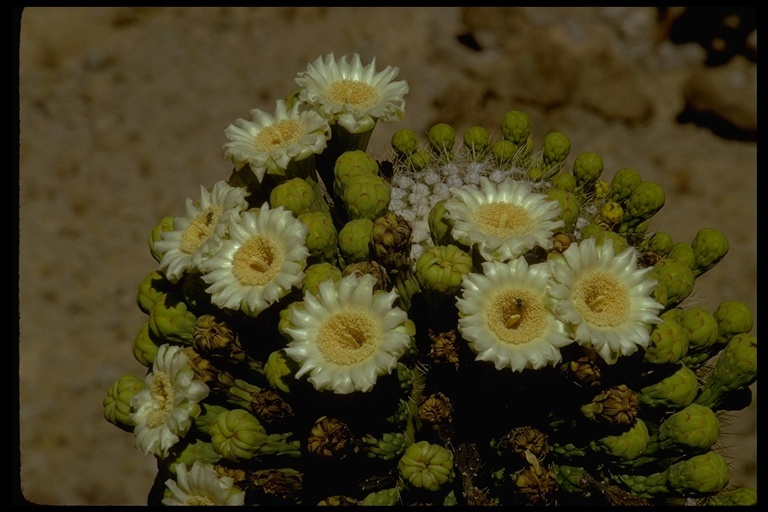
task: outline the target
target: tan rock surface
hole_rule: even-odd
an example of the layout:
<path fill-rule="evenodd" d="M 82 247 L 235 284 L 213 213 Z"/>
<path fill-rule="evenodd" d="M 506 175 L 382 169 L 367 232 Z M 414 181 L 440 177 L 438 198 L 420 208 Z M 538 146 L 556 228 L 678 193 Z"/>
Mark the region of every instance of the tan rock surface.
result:
<path fill-rule="evenodd" d="M 568 134 L 575 152 L 594 151 L 604 156 L 607 179 L 620 167 L 632 166 L 667 190 L 667 204 L 652 222 L 680 241 L 690 241 L 701 227 L 716 227 L 728 236 L 731 251 L 717 267 L 699 280 L 692 300 L 711 311 L 724 299 L 741 299 L 756 313 L 756 143 L 723 139 L 705 128 L 675 121 L 685 104 L 684 90 L 694 72 L 703 74 L 703 55 L 692 45 L 674 46 L 660 37 L 655 8 L 488 9 L 436 8 L 318 8 L 27 8 L 22 15 L 20 49 L 20 355 L 19 378 L 21 481 L 24 498 L 37 503 L 71 505 L 144 504 L 155 473 L 154 460 L 133 448 L 133 437 L 103 420 L 101 403 L 109 386 L 123 374 L 142 375 L 143 367 L 131 356 L 131 343 L 146 318 L 134 303 L 138 284 L 155 266 L 145 242 L 150 231 L 163 216 L 181 214 L 185 199 L 229 175 L 230 169 L 223 159 L 224 128 L 256 107 L 270 112 L 275 101 L 295 89 L 294 76 L 319 55 L 360 53 L 365 62 L 376 56 L 377 64 L 398 66 L 411 87 L 403 123 L 378 127 L 369 149 L 383 153 L 394 129 L 407 126 L 423 133 L 435 122 L 456 122 L 457 133 L 472 123 L 494 128 L 505 111 L 518 108 L 531 114 L 537 141 L 550 130 Z M 725 418 L 723 442 L 736 484 L 756 486 L 756 407 L 752 406 Z M 470 32 L 482 49 L 475 51 L 460 43 L 456 37 Z M 748 91 L 737 108 L 755 108 Z"/>

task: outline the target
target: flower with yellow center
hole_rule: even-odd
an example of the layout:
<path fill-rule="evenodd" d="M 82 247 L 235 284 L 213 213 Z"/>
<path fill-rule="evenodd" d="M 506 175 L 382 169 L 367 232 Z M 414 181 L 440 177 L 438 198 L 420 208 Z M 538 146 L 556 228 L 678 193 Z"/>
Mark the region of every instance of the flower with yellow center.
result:
<path fill-rule="evenodd" d="M 160 233 L 161 239 L 154 243 L 155 249 L 162 254 L 159 267 L 171 282 L 176 283 L 186 271 L 198 269 L 201 261 L 214 251 L 225 234 L 227 222 L 249 207 L 245 198 L 249 194 L 244 188 L 232 187 L 224 181 L 218 181 L 209 192 L 205 187 L 201 186 L 201 196 L 198 202 L 188 198 L 186 202 L 186 216 L 174 218 L 173 230 Z"/>
<path fill-rule="evenodd" d="M 330 133 L 330 125 L 318 113 L 310 110 L 300 112 L 300 106 L 297 101 L 289 110 L 284 100 L 277 100 L 274 116 L 259 109 L 251 110 L 253 121 L 237 119 L 234 125 L 229 125 L 224 132 L 230 141 L 225 146 L 225 158 L 229 159 L 237 170 L 248 164 L 260 183 L 266 173 L 284 175 L 291 161 L 301 161 L 315 154 L 320 154 L 325 150 Z"/>
<path fill-rule="evenodd" d="M 452 197 L 445 202 L 446 217 L 454 222 L 451 234 L 456 241 L 468 246 L 477 245 L 480 255 L 487 261 L 507 261 L 518 257 L 537 246 L 549 250 L 552 245 L 552 236 L 555 230 L 564 225 L 563 221 L 559 219 L 560 207 L 556 201 L 549 201 L 545 195 L 533 192 L 532 188 L 526 183 L 508 178 L 496 185 L 487 178 L 481 176 L 480 189 L 470 186 L 451 189 Z"/>
<path fill-rule="evenodd" d="M 239 309 L 249 316 L 255 316 L 288 293 L 294 285 L 299 287 L 304 277 L 304 270 L 309 252 L 306 246 L 307 228 L 288 210 L 281 206 L 273 209 L 265 202 L 260 209 L 243 212 L 228 223 L 229 238 L 224 240 L 216 253 L 201 263 L 202 280 L 209 285 L 206 290 L 211 296 L 211 302 L 222 308 Z"/>
<path fill-rule="evenodd" d="M 145 379 L 145 387 L 131 398 L 131 407 L 134 412 L 130 414 L 131 422 L 135 425 L 134 432 L 137 446 L 146 454 L 153 454 L 163 457 L 167 456 L 170 448 L 178 442 L 181 436 L 185 436 L 191 426 L 191 419 L 199 415 L 201 407 L 197 404 L 209 394 L 209 387 L 197 378 L 188 358 L 180 346 L 165 344 L 159 347 L 152 370 Z"/>
<path fill-rule="evenodd" d="M 470 273 L 463 278 L 461 295 L 457 299 L 459 314 L 459 331 L 477 355 L 476 360 L 493 362 L 497 370 L 509 368 L 516 372 L 527 368 L 538 369 L 561 361 L 560 348 L 573 342 L 567 336 L 565 325 L 552 314 L 553 301 L 546 292 L 551 275 L 548 265 L 544 263 L 529 265 L 523 256 L 506 263 L 491 261 L 482 263 L 483 274 Z"/>
<path fill-rule="evenodd" d="M 175 465 L 176 480 L 170 479 L 165 481 L 167 489 L 162 504 L 166 506 L 195 506 L 216 505 L 239 506 L 244 505 L 245 492 L 236 486 L 232 477 L 220 476 L 212 465 L 196 460 L 189 470 L 183 462 Z"/>
<path fill-rule="evenodd" d="M 392 81 L 400 69 L 389 66 L 376 73 L 375 57 L 369 65 L 362 66 L 359 54 L 353 54 L 350 63 L 344 55 L 338 62 L 331 52 L 324 60 L 321 56 L 308 66 L 307 70 L 299 74 L 295 81 L 301 86 L 299 100 L 309 104 L 331 123 L 338 123 L 350 133 L 361 133 L 371 130 L 377 121 L 390 122 L 399 120 L 404 116 L 405 96 L 409 89 L 407 81 Z"/>
<path fill-rule="evenodd" d="M 640 347 L 646 348 L 650 340 L 651 325 L 662 322 L 658 315 L 663 306 L 651 297 L 658 281 L 646 277 L 653 267 L 638 268 L 636 250 L 631 246 L 616 256 L 612 243 L 598 244 L 593 237 L 572 245 L 561 254 L 549 260 L 553 276 L 550 293 L 556 300 L 555 314 L 567 325 L 575 341 L 581 345 L 593 347 L 608 364 L 614 364 L 619 356 L 632 354 Z"/>
<path fill-rule="evenodd" d="M 317 295 L 306 292 L 302 308 L 291 307 L 289 323 L 285 330 L 292 340 L 285 349 L 286 353 L 301 365 L 295 378 L 309 374 L 308 380 L 319 390 L 330 390 L 339 394 L 346 394 L 358 391 L 366 392 L 372 389 L 378 377 L 390 373 L 397 365 L 398 360 L 407 350 L 411 341 L 412 327 L 405 312 L 392 304 L 398 298 L 395 291 L 373 290 L 377 282 L 372 275 L 364 274 L 359 277 L 354 273 L 337 281 L 327 280 L 319 284 Z"/>

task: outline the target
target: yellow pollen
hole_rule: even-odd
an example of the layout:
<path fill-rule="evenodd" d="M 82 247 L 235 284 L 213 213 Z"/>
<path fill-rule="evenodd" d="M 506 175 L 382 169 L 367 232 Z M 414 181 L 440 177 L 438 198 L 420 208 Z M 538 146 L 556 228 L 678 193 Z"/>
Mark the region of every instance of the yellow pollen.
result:
<path fill-rule="evenodd" d="M 474 212 L 475 222 L 479 229 L 486 234 L 496 236 L 503 239 L 515 236 L 521 236 L 528 232 L 535 224 L 525 208 L 511 203 L 496 202 L 479 205 Z"/>
<path fill-rule="evenodd" d="M 246 286 L 254 286 L 263 285 L 272 280 L 281 268 L 284 260 L 283 249 L 268 236 L 258 235 L 245 242 L 235 253 L 233 260 L 233 274 L 240 283 Z"/>
<path fill-rule="evenodd" d="M 350 105 L 358 108 L 362 110 L 366 110 L 377 104 L 380 100 L 380 96 L 374 87 L 364 82 L 354 80 L 344 79 L 331 84 L 326 91 L 327 97 L 335 102 Z"/>
<path fill-rule="evenodd" d="M 259 151 L 268 152 L 274 149 L 286 147 L 290 144 L 299 140 L 302 136 L 304 131 L 300 122 L 294 119 L 284 119 L 261 130 L 256 137 L 255 146 Z"/>
<path fill-rule="evenodd" d="M 185 505 L 190 506 L 211 506 L 217 504 L 213 500 L 205 496 L 197 495 L 189 495 L 185 501 Z"/>
<path fill-rule="evenodd" d="M 155 407 L 147 416 L 147 426 L 151 428 L 155 428 L 165 424 L 173 409 L 174 404 L 175 392 L 174 388 L 168 375 L 162 372 L 154 372 L 150 391 Z"/>
<path fill-rule="evenodd" d="M 317 339 L 317 345 L 324 358 L 329 362 L 340 365 L 351 365 L 367 359 L 374 351 L 379 341 L 379 330 L 378 323 L 367 312 L 348 309 L 331 315 L 320 327 Z"/>
<path fill-rule="evenodd" d="M 512 345 L 521 345 L 529 342 L 541 335 L 546 328 L 546 310 L 539 297 L 531 289 L 522 288 L 503 290 L 491 299 L 487 312 L 487 320 L 489 328 L 502 342 Z"/>
<path fill-rule="evenodd" d="M 594 270 L 579 278 L 573 292 L 573 304 L 586 322 L 600 327 L 620 325 L 626 321 L 630 312 L 630 305 L 629 292 L 625 284 L 610 273 L 600 270 Z"/>
<path fill-rule="evenodd" d="M 189 254 L 194 254 L 211 236 L 217 224 L 219 218 L 223 212 L 223 208 L 219 205 L 211 205 L 193 219 L 188 227 L 182 233 L 180 245 L 180 250 Z"/>

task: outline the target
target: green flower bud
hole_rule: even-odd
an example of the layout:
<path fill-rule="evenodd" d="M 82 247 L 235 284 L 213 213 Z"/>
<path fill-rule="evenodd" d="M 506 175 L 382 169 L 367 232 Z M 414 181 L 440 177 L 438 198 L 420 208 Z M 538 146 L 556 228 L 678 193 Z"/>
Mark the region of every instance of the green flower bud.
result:
<path fill-rule="evenodd" d="M 613 243 L 614 254 L 619 254 L 629 247 L 629 242 L 622 236 L 614 231 L 603 230 L 594 237 L 597 245 L 601 245 L 605 243 Z"/>
<path fill-rule="evenodd" d="M 498 165 L 505 165 L 511 163 L 518 151 L 518 146 L 510 141 L 508 140 L 499 140 L 493 144 L 492 151 L 495 160 Z"/>
<path fill-rule="evenodd" d="M 148 368 L 151 368 L 153 364 L 158 351 L 159 347 L 163 342 L 157 339 L 152 333 L 148 323 L 143 324 L 134 340 L 132 350 L 133 354 L 137 361 Z"/>
<path fill-rule="evenodd" d="M 695 254 L 690 244 L 683 242 L 677 242 L 673 244 L 671 249 L 667 255 L 666 258 L 675 260 L 685 265 L 693 270 L 695 266 Z"/>
<path fill-rule="evenodd" d="M 501 127 L 504 138 L 518 146 L 525 143 L 530 134 L 531 125 L 530 118 L 527 114 L 521 111 L 512 110 L 504 114 L 501 120 Z"/>
<path fill-rule="evenodd" d="M 692 403 L 698 393 L 698 382 L 695 374 L 691 369 L 681 364 L 676 371 L 657 382 L 641 388 L 638 394 L 639 402 L 643 405 L 656 408 L 661 407 L 675 409 L 683 409 Z"/>
<path fill-rule="evenodd" d="M 230 461 L 248 460 L 257 455 L 277 454 L 298 457 L 300 454 L 298 441 L 288 442 L 283 434 L 268 435 L 256 417 L 243 409 L 236 409 L 232 410 L 225 410 L 219 413 L 215 422 L 210 425 L 211 442 L 214 450 Z"/>
<path fill-rule="evenodd" d="M 325 262 L 320 262 L 307 267 L 305 271 L 305 276 L 302 285 L 302 290 L 305 294 L 308 292 L 317 295 L 319 288 L 319 284 L 327 280 L 331 279 L 335 282 L 341 279 L 342 273 L 340 269 L 331 263 Z"/>
<path fill-rule="evenodd" d="M 196 317 L 193 313 L 189 311 L 186 303 L 176 293 L 163 293 L 158 297 L 149 314 L 149 328 L 151 333 L 158 338 L 174 343 L 192 344 Z"/>
<path fill-rule="evenodd" d="M 580 483 L 584 473 L 584 468 L 582 467 L 566 465 L 557 465 L 554 469 L 555 471 L 556 481 L 560 490 L 572 494 L 580 495 L 583 491 Z"/>
<path fill-rule="evenodd" d="M 695 262 L 693 267 L 694 275 L 697 277 L 714 267 L 727 253 L 729 249 L 728 241 L 721 232 L 713 228 L 704 228 L 699 231 L 694 238 L 691 244 L 695 258 Z"/>
<path fill-rule="evenodd" d="M 573 443 L 566 443 L 564 444 L 553 442 L 550 447 L 553 454 L 555 454 L 558 458 L 575 459 L 583 457 L 587 454 L 586 448 L 574 445 Z"/>
<path fill-rule="evenodd" d="M 664 322 L 654 325 L 651 332 L 651 339 L 649 345 L 645 350 L 644 361 L 655 364 L 662 364 L 677 363 L 686 355 L 689 345 L 689 340 L 687 332 L 679 324 L 674 318 L 665 314 L 660 317 Z"/>
<path fill-rule="evenodd" d="M 623 487 L 628 488 L 634 496 L 642 498 L 652 498 L 653 496 L 667 494 L 669 493 L 667 472 L 654 473 L 649 475 L 613 474 L 612 478 Z"/>
<path fill-rule="evenodd" d="M 713 409 L 717 409 L 724 399 L 728 392 L 740 390 L 752 384 L 757 378 L 757 341 L 754 335 L 745 333 L 736 335 L 730 340 L 717 359 L 714 369 L 705 382 L 696 403 L 707 406 Z"/>
<path fill-rule="evenodd" d="M 370 253 L 370 239 L 373 223 L 371 219 L 366 218 L 349 220 L 339 232 L 338 240 L 340 253 L 343 259 L 346 264 L 368 260 Z"/>
<path fill-rule="evenodd" d="M 453 476 L 453 454 L 441 446 L 423 441 L 419 441 L 407 447 L 405 452 L 398 462 L 398 468 L 401 476 L 407 483 L 416 488 L 420 488 L 432 491 L 438 491 L 443 484 L 452 480 Z"/>
<path fill-rule="evenodd" d="M 287 377 L 295 374 L 295 364 L 292 358 L 287 357 L 284 351 L 278 350 L 270 353 L 263 368 L 264 375 L 272 388 L 277 389 L 286 393 L 290 392 Z"/>
<path fill-rule="evenodd" d="M 643 454 L 648 446 L 650 439 L 649 433 L 646 424 L 638 417 L 633 426 L 628 430 L 618 435 L 612 435 L 604 437 L 591 443 L 591 448 L 598 453 L 604 453 L 621 460 L 626 461 L 633 460 Z"/>
<path fill-rule="evenodd" d="M 700 505 L 709 506 L 753 506 L 757 505 L 757 491 L 753 488 L 743 487 L 739 487 L 734 489 L 726 491 L 722 491 L 714 495 L 703 499 Z"/>
<path fill-rule="evenodd" d="M 338 192 L 343 192 L 350 178 L 353 176 L 361 174 L 369 174 L 378 175 L 378 165 L 373 156 L 361 150 L 354 150 L 342 153 L 337 159 L 334 166 L 334 181 L 338 188 Z"/>
<path fill-rule="evenodd" d="M 581 232 L 581 236 L 582 240 L 589 238 L 595 238 L 606 230 L 598 224 L 594 224 L 589 224 L 582 228 Z"/>
<path fill-rule="evenodd" d="M 629 227 L 633 227 L 650 218 L 662 208 L 665 203 L 665 193 L 662 187 L 655 182 L 647 181 L 643 181 L 635 187 L 625 204 L 625 222 Z"/>
<path fill-rule="evenodd" d="M 689 350 L 692 352 L 699 352 L 710 347 L 717 341 L 719 333 L 719 328 L 718 323 L 715 317 L 701 307 L 692 307 L 680 312 L 677 317 L 677 321 L 683 329 L 687 332 L 689 340 Z"/>
<path fill-rule="evenodd" d="M 391 144 L 393 148 L 399 155 L 408 156 L 415 152 L 418 148 L 418 138 L 416 133 L 412 129 L 404 128 L 394 132 L 391 139 Z"/>
<path fill-rule="evenodd" d="M 606 223 L 611 226 L 619 223 L 624 218 L 624 211 L 619 203 L 612 201 L 608 201 L 601 206 L 600 213 L 600 217 L 601 221 Z"/>
<path fill-rule="evenodd" d="M 395 281 L 395 288 L 398 294 L 398 300 L 397 305 L 405 311 L 409 310 L 411 304 L 411 300 L 414 294 L 420 291 L 418 281 L 410 269 L 396 274 Z"/>
<path fill-rule="evenodd" d="M 490 134 L 484 127 L 478 126 L 473 126 L 467 129 L 466 129 L 463 135 L 463 143 L 469 151 L 474 161 L 480 160 L 488 151 L 490 147 Z"/>
<path fill-rule="evenodd" d="M 294 178 L 279 184 L 273 188 L 270 194 L 269 203 L 272 208 L 276 208 L 282 206 L 291 211 L 297 218 L 300 214 L 312 211 L 319 211 L 316 202 L 316 198 L 313 186 L 302 178 Z"/>
<path fill-rule="evenodd" d="M 364 174 L 350 178 L 343 195 L 343 199 L 348 213 L 351 219 L 367 218 L 373 220 L 382 215 L 386 212 L 389 205 L 391 194 L 391 186 L 381 177 L 377 175 L 368 175 Z"/>
<path fill-rule="evenodd" d="M 394 487 L 368 494 L 364 499 L 358 502 L 358 505 L 365 506 L 393 506 L 399 504 L 400 494 L 398 487 Z"/>
<path fill-rule="evenodd" d="M 647 248 L 663 257 L 668 255 L 672 250 L 674 243 L 671 235 L 665 232 L 657 231 L 651 237 L 648 241 Z"/>
<path fill-rule="evenodd" d="M 390 460 L 400 456 L 404 451 L 407 444 L 407 441 L 403 433 L 384 433 L 379 439 L 371 435 L 365 435 L 362 440 L 365 444 L 366 455 L 370 458 L 379 458 L 383 460 Z"/>
<path fill-rule="evenodd" d="M 104 418 L 111 423 L 125 431 L 132 432 L 134 425 L 130 418 L 131 408 L 130 404 L 131 398 L 145 387 L 144 381 L 131 375 L 126 375 L 119 378 L 109 389 L 106 396 L 103 401 Z"/>
<path fill-rule="evenodd" d="M 573 175 L 561 172 L 553 177 L 552 184 L 553 187 L 569 192 L 574 192 L 577 186 L 576 179 Z"/>
<path fill-rule="evenodd" d="M 460 290 L 463 277 L 472 271 L 472 259 L 469 254 L 453 245 L 446 246 L 430 246 L 420 256 L 416 263 L 415 275 L 423 290 L 429 290 L 440 293 L 453 295 Z"/>
<path fill-rule="evenodd" d="M 194 428 L 199 433 L 210 437 L 211 433 L 211 428 L 217 420 L 218 416 L 222 413 L 228 411 L 228 409 L 219 405 L 209 403 L 201 402 L 201 411 L 194 419 Z"/>
<path fill-rule="evenodd" d="M 550 188 L 546 193 L 547 197 L 558 202 L 561 212 L 561 217 L 565 224 L 562 229 L 565 233 L 572 233 L 575 228 L 580 212 L 580 204 L 578 199 L 574 193 L 558 188 Z"/>
<path fill-rule="evenodd" d="M 440 200 L 433 205 L 428 216 L 428 223 L 430 230 L 431 239 L 435 245 L 449 245 L 453 240 L 450 233 L 454 223 L 447 217 L 445 205 L 446 200 Z"/>
<path fill-rule="evenodd" d="M 714 317 L 718 323 L 718 335 L 717 344 L 725 345 L 734 335 L 751 332 L 753 325 L 753 316 L 747 305 L 740 301 L 729 300 L 721 302 L 713 314 Z"/>
<path fill-rule="evenodd" d="M 699 495 L 714 494 L 722 490 L 728 483 L 730 479 L 730 472 L 727 464 L 723 457 L 711 451 L 704 454 L 694 456 L 687 460 L 673 464 L 667 471 L 668 482 L 670 489 L 688 495 Z"/>
<path fill-rule="evenodd" d="M 407 162 L 409 167 L 415 171 L 421 171 L 427 168 L 430 164 L 432 159 L 432 155 L 426 151 L 418 150 L 413 153 L 408 157 Z"/>
<path fill-rule="evenodd" d="M 573 168 L 573 174 L 576 180 L 577 186 L 582 187 L 586 184 L 594 182 L 600 177 L 604 167 L 603 160 L 599 154 L 592 152 L 585 152 L 578 155 L 574 161 Z"/>
<path fill-rule="evenodd" d="M 667 309 L 671 309 L 679 304 L 684 300 L 692 293 L 695 283 L 695 278 L 691 269 L 685 264 L 673 259 L 663 258 L 657 262 L 652 271 L 649 275 L 658 279 L 658 285 L 653 294 L 654 298 Z"/>
<path fill-rule="evenodd" d="M 163 467 L 168 469 L 172 474 L 176 474 L 176 464 L 183 463 L 188 467 L 192 467 L 195 461 L 199 461 L 208 464 L 215 464 L 223 457 L 214 450 L 212 444 L 201 439 L 198 439 L 190 443 L 179 443 L 171 449 L 171 455 L 163 461 Z"/>
<path fill-rule="evenodd" d="M 428 132 L 428 138 L 430 146 L 435 154 L 448 156 L 451 161 L 453 158 L 453 149 L 456 139 L 456 134 L 453 127 L 446 123 L 438 123 L 431 127 Z"/>
<path fill-rule="evenodd" d="M 643 181 L 641 176 L 635 169 L 629 168 L 621 168 L 616 173 L 611 181 L 610 186 L 609 198 L 613 201 L 622 204 L 629 199 L 633 192 Z"/>
<path fill-rule="evenodd" d="M 664 451 L 683 451 L 688 453 L 709 450 L 717 440 L 720 432 L 720 423 L 715 413 L 708 407 L 693 403 L 666 418 L 658 428 L 657 441 L 660 449 Z"/>
<path fill-rule="evenodd" d="M 315 260 L 334 262 L 336 258 L 336 254 L 338 246 L 338 234 L 332 218 L 327 214 L 319 211 L 304 213 L 298 216 L 298 220 L 305 224 L 308 230 L 306 245 L 309 252 L 309 257 Z"/>
<path fill-rule="evenodd" d="M 597 179 L 594 184 L 595 198 L 599 200 L 604 200 L 608 198 L 610 194 L 611 186 L 607 181 L 601 179 Z"/>
<path fill-rule="evenodd" d="M 149 314 L 157 299 L 163 293 L 167 293 L 173 291 L 175 287 L 165 276 L 163 272 L 156 270 L 146 275 L 139 286 L 136 299 L 137 304 L 142 312 Z"/>
<path fill-rule="evenodd" d="M 563 133 L 555 131 L 545 135 L 542 144 L 542 154 L 543 162 L 546 168 L 551 168 L 557 165 L 562 164 L 570 153 L 571 145 L 569 138 Z"/>
<path fill-rule="evenodd" d="M 285 328 L 290 326 L 295 327 L 290 321 L 290 312 L 292 308 L 296 308 L 299 310 L 303 309 L 304 305 L 304 302 L 298 300 L 293 302 L 286 307 L 280 310 L 279 315 L 278 326 L 278 332 L 288 341 L 293 339 L 287 332 Z"/>
<path fill-rule="evenodd" d="M 159 263 L 162 259 L 163 255 L 164 254 L 155 249 L 155 243 L 162 240 L 161 233 L 166 232 L 173 231 L 174 227 L 174 218 L 171 216 L 166 216 L 161 219 L 157 226 L 154 227 L 148 238 L 148 244 L 152 257 Z"/>
<path fill-rule="evenodd" d="M 405 218 L 394 212 L 387 212 L 373 221 L 370 238 L 373 258 L 388 270 L 398 272 L 408 269 L 411 261 L 410 256 L 411 249 L 412 231 L 411 225 Z"/>

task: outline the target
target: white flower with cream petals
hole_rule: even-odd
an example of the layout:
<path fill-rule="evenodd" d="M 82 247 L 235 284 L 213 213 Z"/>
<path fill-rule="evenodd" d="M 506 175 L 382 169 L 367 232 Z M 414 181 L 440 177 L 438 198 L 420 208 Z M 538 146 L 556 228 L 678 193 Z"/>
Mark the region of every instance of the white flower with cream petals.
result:
<path fill-rule="evenodd" d="M 184 463 L 178 463 L 174 465 L 177 480 L 169 479 L 165 482 L 168 490 L 162 502 L 164 506 L 192 506 L 213 505 L 244 506 L 245 492 L 236 486 L 232 477 L 220 476 L 212 465 L 202 463 L 197 459 L 189 470 Z"/>
<path fill-rule="evenodd" d="M 398 360 L 407 350 L 411 342 L 412 324 L 404 311 L 393 305 L 398 295 L 395 291 L 374 290 L 375 278 L 367 273 L 359 277 L 353 274 L 336 281 L 328 280 L 321 283 L 317 294 L 306 293 L 301 307 L 291 307 L 289 323 L 284 329 L 292 339 L 285 349 L 286 353 L 300 365 L 296 378 L 309 374 L 308 380 L 317 390 L 329 390 L 339 394 L 346 394 L 358 391 L 365 392 L 373 388 L 378 377 L 389 373 L 396 367 Z"/>
<path fill-rule="evenodd" d="M 551 312 L 553 302 L 546 292 L 551 275 L 546 263 L 529 265 L 523 256 L 506 263 L 490 261 L 482 264 L 483 274 L 470 273 L 463 277 L 461 295 L 457 300 L 459 315 L 459 331 L 475 353 L 477 360 L 492 362 L 498 370 L 509 368 L 514 371 L 521 371 L 527 368 L 538 369 L 561 361 L 560 348 L 573 342 L 567 337 L 566 328 Z"/>
<path fill-rule="evenodd" d="M 248 192 L 243 188 L 231 186 L 224 181 L 218 181 L 209 192 L 205 187 L 201 186 L 201 197 L 197 202 L 188 197 L 186 204 L 186 216 L 175 218 L 173 224 L 174 230 L 160 233 L 161 239 L 154 243 L 155 249 L 162 254 L 159 267 L 170 281 L 176 283 L 186 271 L 199 269 L 200 262 L 214 251 L 225 234 L 228 221 L 249 207 L 246 198 Z"/>
<path fill-rule="evenodd" d="M 299 74 L 295 81 L 301 86 L 299 100 L 309 104 L 331 123 L 338 123 L 350 133 L 361 133 L 371 130 L 377 121 L 390 122 L 399 120 L 404 116 L 405 96 L 410 90 L 406 81 L 393 81 L 400 69 L 389 66 L 376 73 L 375 58 L 369 65 L 363 66 L 358 53 L 353 55 L 350 63 L 345 55 L 338 62 L 331 52 L 324 60 L 321 56 L 308 66 L 307 70 Z"/>
<path fill-rule="evenodd" d="M 451 234 L 455 240 L 468 246 L 477 245 L 480 254 L 485 260 L 506 261 L 519 257 L 537 246 L 549 250 L 552 246 L 552 236 L 555 230 L 563 226 L 563 221 L 559 219 L 560 207 L 556 201 L 551 201 L 543 194 L 533 192 L 527 183 L 509 178 L 497 185 L 485 177 L 481 177 L 480 189 L 470 186 L 451 189 L 452 197 L 445 202 L 446 216 L 454 222 Z"/>
<path fill-rule="evenodd" d="M 135 426 L 134 431 L 137 446 L 146 454 L 154 454 L 161 457 L 167 457 L 170 448 L 178 442 L 181 436 L 185 436 L 192 424 L 191 419 L 200 414 L 199 402 L 209 394 L 209 387 L 196 377 L 189 359 L 180 346 L 165 344 L 160 346 L 153 364 L 152 372 L 147 375 L 144 388 L 131 398 L 132 413 L 130 417 Z"/>
<path fill-rule="evenodd" d="M 619 356 L 632 354 L 640 347 L 646 348 L 650 340 L 651 325 L 662 322 L 658 316 L 663 306 L 651 297 L 658 281 L 645 277 L 653 268 L 638 268 L 636 250 L 631 246 L 616 256 L 612 243 L 597 244 L 594 238 L 589 238 L 572 245 L 561 255 L 548 260 L 554 276 L 550 292 L 557 301 L 555 313 L 573 332 L 572 336 L 579 345 L 593 347 L 608 364 L 615 363 Z"/>
<path fill-rule="evenodd" d="M 288 293 L 293 286 L 301 286 L 309 252 L 306 246 L 307 228 L 288 210 L 281 206 L 271 210 L 266 202 L 259 210 L 243 212 L 229 222 L 229 239 L 223 241 L 218 251 L 201 263 L 202 280 L 209 285 L 206 290 L 211 296 L 211 302 L 222 308 L 241 310 L 248 315 L 255 316 Z"/>
<path fill-rule="evenodd" d="M 325 150 L 330 133 L 330 125 L 318 113 L 310 110 L 302 111 L 298 102 L 289 110 L 284 100 L 277 100 L 274 116 L 259 109 L 251 110 L 252 121 L 240 119 L 225 129 L 225 133 L 230 142 L 225 145 L 225 158 L 229 159 L 237 170 L 248 164 L 260 183 L 266 173 L 284 175 L 291 161 L 301 161 L 315 154 L 320 154 Z"/>

